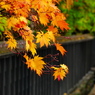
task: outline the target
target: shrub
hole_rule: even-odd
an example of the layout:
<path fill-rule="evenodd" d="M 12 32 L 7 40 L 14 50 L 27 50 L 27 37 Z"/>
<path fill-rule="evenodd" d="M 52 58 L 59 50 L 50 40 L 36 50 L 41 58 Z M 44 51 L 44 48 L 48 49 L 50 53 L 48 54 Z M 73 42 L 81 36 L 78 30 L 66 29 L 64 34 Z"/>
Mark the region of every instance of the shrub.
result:
<path fill-rule="evenodd" d="M 74 4 L 73 4 L 71 9 L 67 10 L 69 9 L 64 8 L 64 2 L 62 1 L 60 6 L 59 7 L 64 14 L 65 12 L 65 14 L 67 18 L 67 22 L 68 22 L 71 29 L 70 28 L 69 32 L 65 32 L 66 35 L 79 34 L 89 33 L 95 35 L 95 2 L 93 0 L 87 1 L 89 0 L 78 0 L 78 2 L 74 2 Z"/>

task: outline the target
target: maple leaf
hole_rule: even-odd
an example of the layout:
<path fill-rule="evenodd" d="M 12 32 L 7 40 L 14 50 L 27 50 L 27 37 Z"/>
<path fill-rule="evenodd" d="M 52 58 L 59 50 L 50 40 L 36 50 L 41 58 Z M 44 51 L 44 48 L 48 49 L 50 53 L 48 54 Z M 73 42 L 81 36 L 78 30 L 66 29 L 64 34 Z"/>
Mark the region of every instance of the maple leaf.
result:
<path fill-rule="evenodd" d="M 39 20 L 41 24 L 47 25 L 49 22 L 49 20 L 46 14 L 47 13 L 39 13 Z"/>
<path fill-rule="evenodd" d="M 40 43 L 40 47 L 44 46 L 45 44 L 48 48 L 49 43 L 50 45 L 50 40 L 48 35 L 47 34 L 46 32 L 45 34 L 42 32 L 38 32 L 37 36 L 35 37 L 37 38 L 36 43 Z"/>
<path fill-rule="evenodd" d="M 50 67 L 54 69 L 54 74 L 53 75 L 55 80 L 58 79 L 58 81 L 65 79 L 63 78 L 67 76 L 66 75 L 68 72 L 68 67 L 66 65 L 62 64 L 61 64 L 59 68 L 57 67 Z"/>
<path fill-rule="evenodd" d="M 20 28 L 24 28 L 27 24 L 27 19 L 26 18 L 22 16 L 16 17 L 17 16 L 14 16 L 10 17 L 7 21 L 7 25 L 8 29 L 12 29 L 11 28 L 15 31 L 19 31 Z"/>
<path fill-rule="evenodd" d="M 21 35 L 24 40 L 28 40 L 33 41 L 34 39 L 34 35 L 32 30 L 29 30 L 31 29 L 27 26 L 23 27 L 23 28 L 21 31 L 20 29 L 18 33 L 20 34 L 20 37 Z"/>
<path fill-rule="evenodd" d="M 62 30 L 66 29 L 66 30 L 70 29 L 68 25 L 68 23 L 66 23 L 65 19 L 66 19 L 64 15 L 61 13 L 59 12 L 54 15 L 53 13 L 52 18 L 52 22 L 50 23 L 54 26 L 57 26 L 58 27 Z"/>
<path fill-rule="evenodd" d="M 55 38 L 52 32 L 49 31 L 45 33 L 41 32 L 38 32 L 37 36 L 35 37 L 37 38 L 36 43 L 40 43 L 40 47 L 44 46 L 45 44 L 47 48 L 48 46 L 49 45 L 51 40 L 54 42 L 55 42 Z"/>
<path fill-rule="evenodd" d="M 28 13 L 30 9 L 30 5 L 27 1 L 26 3 L 26 0 L 19 0 L 21 1 L 17 0 L 13 0 L 12 2 L 12 0 L 7 2 L 11 3 L 10 4 L 12 8 L 11 7 L 9 11 L 12 15 L 12 13 L 18 16 L 22 16 L 27 17 L 28 15 Z"/>
<path fill-rule="evenodd" d="M 11 5 L 9 4 L 4 3 L 6 2 L 0 2 L 1 9 L 2 8 L 3 8 L 7 10 L 9 10 L 11 7 Z"/>
<path fill-rule="evenodd" d="M 49 35 L 49 39 L 53 41 L 54 42 L 55 42 L 55 38 L 53 32 L 52 31 L 48 31 L 47 34 Z"/>
<path fill-rule="evenodd" d="M 36 49 L 37 47 L 35 43 L 32 42 L 28 45 L 30 45 L 30 51 L 32 52 L 33 56 L 36 54 L 37 54 Z M 29 43 L 29 42 L 28 41 L 28 43 Z"/>
<path fill-rule="evenodd" d="M 62 44 L 55 43 L 56 49 L 59 50 L 62 55 L 63 55 L 67 52 L 64 48 L 64 47 L 60 45 Z"/>
<path fill-rule="evenodd" d="M 50 31 L 54 32 L 53 33 L 53 34 L 57 34 L 58 33 L 58 29 L 55 27 L 51 25 L 52 26 L 48 26 L 47 30 Z"/>
<path fill-rule="evenodd" d="M 7 43 L 5 44 L 8 44 L 8 48 L 13 49 L 17 47 L 17 43 L 12 34 L 10 31 L 6 30 L 7 31 L 3 31 L 5 35 L 5 37 L 9 40 L 5 42 Z"/>
<path fill-rule="evenodd" d="M 27 51 L 29 50 L 30 46 L 28 42 L 28 40 L 26 40 L 26 44 L 25 47 Z"/>
<path fill-rule="evenodd" d="M 57 26 L 60 27 L 61 30 L 67 29 L 66 30 L 71 29 L 68 27 L 68 23 L 65 23 L 67 22 L 63 20 L 61 21 L 57 21 Z"/>
<path fill-rule="evenodd" d="M 44 57 L 34 56 L 34 58 L 30 59 L 32 58 L 29 58 L 25 53 L 24 57 L 26 60 L 26 64 L 28 65 L 28 69 L 29 68 L 32 70 L 36 71 L 36 73 L 40 76 L 42 73 L 44 66 L 46 63 L 42 60 L 43 58 Z"/>
<path fill-rule="evenodd" d="M 26 40 L 26 48 L 27 52 L 29 49 L 31 51 L 33 56 L 38 52 L 36 52 L 36 48 L 37 48 L 35 43 L 34 43 L 30 40 Z"/>
<path fill-rule="evenodd" d="M 60 64 L 60 68 L 61 66 L 67 74 L 68 72 L 68 67 L 64 64 Z"/>
<path fill-rule="evenodd" d="M 43 8 L 45 12 L 48 7 L 48 0 L 33 0 L 32 3 L 32 8 L 37 9 L 38 9 L 38 12 L 40 9 L 40 12 L 43 11 Z M 50 1 L 49 2 L 50 4 Z"/>
<path fill-rule="evenodd" d="M 7 26 L 9 30 L 12 26 L 13 28 L 19 21 L 19 19 L 13 16 L 11 17 L 7 20 L 7 24 L 9 26 Z"/>
<path fill-rule="evenodd" d="M 6 41 L 6 44 L 8 44 L 8 48 L 13 49 L 17 47 L 17 43 L 15 39 L 8 39 L 8 41 Z"/>
<path fill-rule="evenodd" d="M 7 20 L 6 27 L 4 27 L 6 31 L 4 31 L 5 36 L 8 40 L 6 43 L 8 44 L 8 48 L 9 48 L 13 49 L 17 47 L 17 43 L 15 39 L 14 38 L 12 33 L 16 32 L 17 33 L 24 39 L 26 43 L 25 47 L 26 51 L 31 51 L 33 58 L 29 58 L 25 53 L 24 58 L 26 59 L 26 63 L 29 69 L 33 70 L 40 76 L 42 73 L 44 68 L 45 67 L 43 66 L 47 64 L 43 61 L 43 57 L 35 56 L 37 54 L 36 50 L 37 48 L 36 43 L 40 43 L 40 47 L 44 46 L 44 44 L 47 48 L 49 44 L 50 45 L 51 42 L 53 42 L 55 43 L 55 39 L 54 34 L 58 33 L 58 29 L 56 28 L 60 28 L 62 30 L 67 29 L 65 30 L 69 29 L 68 25 L 65 21 L 65 16 L 64 16 L 56 5 L 60 0 L 1 0 L 0 5 L 1 9 L 3 12 L 1 12 L 2 17 L 4 11 L 5 12 L 4 17 L 6 13 L 7 14 L 9 14 L 6 16 Z M 53 76 L 55 77 L 56 80 L 58 77 L 58 80 L 63 79 L 68 71 L 68 70 L 65 65 L 61 64 L 59 68 L 53 66 L 54 72 Z M 34 31 L 30 30 L 32 29 L 30 24 L 36 24 L 34 23 L 38 24 L 33 26 L 37 26 L 39 24 L 43 24 L 46 28 L 46 26 L 50 25 L 52 26 L 49 26 L 46 33 L 42 32 L 43 31 L 37 33 L 36 37 L 35 36 L 33 33 Z M 55 44 L 55 45 L 57 49 L 58 50 L 60 51 L 62 55 L 64 55 L 66 51 L 60 44 Z M 31 22 L 32 23 L 28 24 L 27 20 Z M 35 39 L 36 38 L 36 42 L 34 42 L 34 37 Z M 30 18 L 31 16 L 31 20 Z M 11 31 L 8 31 L 9 30 Z"/>
<path fill-rule="evenodd" d="M 16 27 L 18 31 L 19 28 L 24 28 L 25 27 L 27 23 L 27 19 L 25 17 L 21 16 L 17 18 L 16 17 L 11 20 L 12 21 L 12 20 L 16 22 L 14 23 L 15 22 L 9 22 L 7 23 L 12 24 L 12 26 L 16 31 Z"/>
<path fill-rule="evenodd" d="M 21 16 L 20 15 L 19 20 L 24 22 L 27 23 L 27 19 L 23 16 Z"/>
<path fill-rule="evenodd" d="M 20 21 L 14 25 L 13 30 L 18 31 L 19 29 L 24 27 L 25 25 L 26 27 L 26 23 L 24 21 Z"/>
<path fill-rule="evenodd" d="M 58 68 L 54 73 L 53 75 L 55 80 L 56 78 L 57 80 L 57 77 L 59 82 L 62 78 L 62 81 L 65 76 L 65 74 L 64 70 L 61 69 L 63 68 Z"/>
<path fill-rule="evenodd" d="M 30 58 L 27 56 L 26 52 L 23 57 L 26 59 L 27 62 Z"/>

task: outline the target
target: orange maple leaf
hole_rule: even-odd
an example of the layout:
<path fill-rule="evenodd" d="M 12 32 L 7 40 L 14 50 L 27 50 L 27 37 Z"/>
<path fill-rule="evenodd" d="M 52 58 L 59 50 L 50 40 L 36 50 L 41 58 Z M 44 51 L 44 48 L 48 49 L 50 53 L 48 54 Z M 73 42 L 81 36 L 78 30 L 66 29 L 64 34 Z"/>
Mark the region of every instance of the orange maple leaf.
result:
<path fill-rule="evenodd" d="M 62 64 L 61 64 L 59 68 L 57 67 L 52 67 L 54 70 L 54 74 L 53 75 L 55 80 L 58 79 L 58 81 L 65 79 L 63 78 L 67 76 L 66 75 L 68 72 L 68 67 L 66 65 Z"/>
<path fill-rule="evenodd" d="M 56 26 L 60 28 L 62 30 L 66 29 L 66 30 L 70 29 L 68 25 L 68 23 L 66 23 L 65 19 L 66 21 L 66 19 L 64 15 L 65 14 L 63 14 L 59 12 L 57 12 L 56 14 L 55 12 L 55 16 L 53 13 L 52 18 L 52 22 L 50 23 L 54 26 Z"/>
<path fill-rule="evenodd" d="M 32 70 L 36 71 L 36 73 L 40 76 L 42 74 L 45 63 L 46 64 L 43 60 L 42 61 L 43 57 L 36 56 L 33 58 L 32 59 L 30 58 L 25 54 L 24 57 L 26 59 L 26 63 L 29 69 L 30 68 Z"/>
<path fill-rule="evenodd" d="M 60 45 L 62 44 L 55 43 L 56 49 L 59 50 L 62 55 L 63 55 L 67 52 L 64 48 L 64 47 Z"/>
<path fill-rule="evenodd" d="M 53 34 L 57 34 L 58 33 L 58 29 L 55 27 L 51 25 L 52 26 L 48 26 L 47 30 L 50 31 L 54 32 L 53 33 Z"/>
<path fill-rule="evenodd" d="M 66 30 L 71 29 L 68 27 L 68 23 L 65 23 L 67 22 L 63 20 L 61 21 L 57 21 L 58 28 L 59 26 L 61 30 L 67 29 Z"/>

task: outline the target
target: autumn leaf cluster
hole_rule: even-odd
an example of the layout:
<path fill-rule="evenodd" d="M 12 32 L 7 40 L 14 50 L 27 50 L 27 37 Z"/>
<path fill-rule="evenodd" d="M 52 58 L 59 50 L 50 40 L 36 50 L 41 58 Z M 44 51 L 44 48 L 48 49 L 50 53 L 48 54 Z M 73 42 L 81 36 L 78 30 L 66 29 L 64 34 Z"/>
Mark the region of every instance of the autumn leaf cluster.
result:
<path fill-rule="evenodd" d="M 67 30 L 69 29 L 68 24 L 65 20 L 66 20 L 65 16 L 64 15 L 59 9 L 56 5 L 58 4 L 60 0 L 0 0 L 0 28 L 2 29 L 0 29 L 4 35 L 6 39 L 6 44 L 8 44 L 8 48 L 13 49 L 19 48 L 18 45 L 17 40 L 14 34 L 16 34 L 20 37 L 25 41 L 25 49 L 27 52 L 31 52 L 32 57 L 29 57 L 26 53 L 23 57 L 26 59 L 26 63 L 29 69 L 36 71 L 35 72 L 40 76 L 43 72 L 43 70 L 47 64 L 47 63 L 43 61 L 43 57 L 39 57 L 39 56 L 37 53 L 37 44 L 41 45 L 39 46 L 41 47 L 45 46 L 47 47 L 52 44 L 55 45 L 56 49 L 59 50 L 62 55 L 63 55 L 67 52 L 66 51 L 61 44 L 57 43 L 57 41 L 55 37 L 59 32 L 58 30 L 63 30 L 61 31 Z M 58 77 L 58 80 L 63 79 L 66 75 L 68 71 L 68 68 L 64 65 L 59 65 L 59 67 L 57 67 L 51 66 L 50 68 L 54 70 L 53 75 L 55 78 L 56 80 Z"/>

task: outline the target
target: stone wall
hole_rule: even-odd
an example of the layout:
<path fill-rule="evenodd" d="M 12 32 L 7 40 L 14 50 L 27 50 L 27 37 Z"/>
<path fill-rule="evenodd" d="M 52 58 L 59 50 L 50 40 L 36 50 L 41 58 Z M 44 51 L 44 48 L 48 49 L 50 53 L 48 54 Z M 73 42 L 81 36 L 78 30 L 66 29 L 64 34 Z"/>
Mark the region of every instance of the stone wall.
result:
<path fill-rule="evenodd" d="M 67 93 L 69 94 L 66 94 L 66 93 L 62 95 L 89 95 L 88 94 L 91 90 L 94 85 L 94 71 L 90 71 L 81 79 L 83 80 L 79 81 L 80 82 L 76 85 L 75 86 L 74 88 L 70 89 L 71 90 Z"/>

